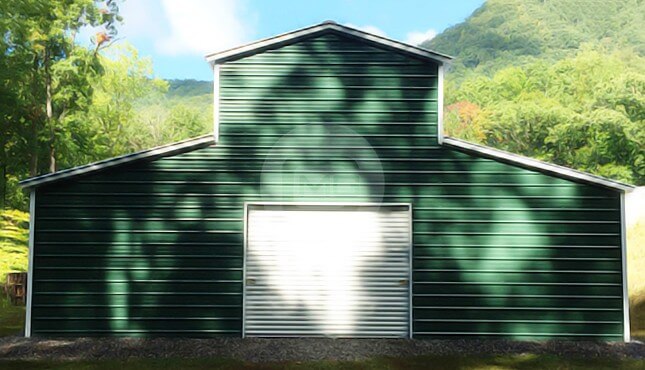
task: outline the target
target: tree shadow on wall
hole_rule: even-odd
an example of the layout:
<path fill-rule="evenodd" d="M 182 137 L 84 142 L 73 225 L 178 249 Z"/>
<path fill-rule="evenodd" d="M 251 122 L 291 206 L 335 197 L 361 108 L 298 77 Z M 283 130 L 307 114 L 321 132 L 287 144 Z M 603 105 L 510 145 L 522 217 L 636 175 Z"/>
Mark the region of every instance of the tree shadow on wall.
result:
<path fill-rule="evenodd" d="M 94 334 L 211 336 L 241 334 L 244 201 L 413 203 L 413 324 L 416 337 L 452 337 L 461 334 L 539 338 L 539 333 L 597 334 L 617 330 L 619 275 L 604 272 L 619 270 L 619 236 L 594 236 L 598 230 L 613 235 L 616 227 L 585 213 L 586 208 L 612 208 L 604 193 L 585 186 L 569 186 L 489 160 L 476 158 L 436 145 L 436 111 L 427 111 L 436 101 L 436 66 L 334 37 L 314 39 L 226 64 L 221 68 L 220 139 L 217 146 L 151 162 L 136 164 L 88 177 L 79 182 L 80 192 L 95 189 L 115 194 L 94 198 L 92 208 L 78 208 L 82 221 L 69 227 L 102 232 L 58 236 L 60 242 L 81 242 L 89 260 L 78 259 L 86 268 L 86 277 L 74 272 L 80 294 L 55 301 L 75 305 L 63 317 L 86 316 Z M 338 126 L 346 127 L 367 143 L 368 148 L 345 136 Z M 357 276 L 367 286 L 368 269 L 361 269 Z M 57 327 L 72 328 L 78 323 L 70 318 Z M 63 280 L 52 283 L 59 290 L 71 289 Z M 262 64 L 273 57 L 273 64 Z"/>

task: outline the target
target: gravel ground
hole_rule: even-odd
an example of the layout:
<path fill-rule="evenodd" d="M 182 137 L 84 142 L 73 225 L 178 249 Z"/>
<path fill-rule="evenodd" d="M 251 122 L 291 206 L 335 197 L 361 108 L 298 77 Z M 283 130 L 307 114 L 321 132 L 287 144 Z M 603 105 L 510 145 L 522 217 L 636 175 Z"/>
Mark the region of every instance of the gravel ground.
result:
<path fill-rule="evenodd" d="M 72 339 L 26 338 L 16 336 L 0 338 L 0 359 L 49 360 L 155 358 L 198 358 L 217 357 L 230 358 L 252 362 L 297 361 L 320 360 L 359 360 L 378 356 L 403 357 L 426 355 L 482 355 L 545 354 L 570 357 L 632 358 L 645 359 L 645 345 L 641 343 L 572 342 L 568 341 L 526 342 L 498 340 L 451 340 L 355 339 L 290 338 L 270 339 L 250 338 L 180 339 L 158 338 L 154 339 L 112 338 L 76 338 Z"/>

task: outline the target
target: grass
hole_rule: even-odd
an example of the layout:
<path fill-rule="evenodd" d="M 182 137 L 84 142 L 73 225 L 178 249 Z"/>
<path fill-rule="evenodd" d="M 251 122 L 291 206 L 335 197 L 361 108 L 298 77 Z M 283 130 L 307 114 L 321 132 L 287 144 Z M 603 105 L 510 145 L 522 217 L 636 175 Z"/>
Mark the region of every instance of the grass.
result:
<path fill-rule="evenodd" d="M 628 262 L 628 287 L 630 299 L 630 308 L 631 328 L 632 336 L 637 339 L 645 340 L 645 220 L 641 219 L 627 230 Z"/>
<path fill-rule="evenodd" d="M 12 272 L 27 271 L 27 255 L 28 227 L 29 217 L 28 213 L 16 210 L 0 210 L 0 284 L 5 284 L 7 273 Z M 4 294 L 4 290 L 0 290 L 0 337 L 4 336 L 20 334 L 23 330 L 25 311 L 24 306 L 13 306 Z"/>
<path fill-rule="evenodd" d="M 28 239 L 29 229 L 28 223 L 29 221 L 29 214 L 18 210 L 0 210 L 0 282 L 4 284 L 6 278 L 6 274 L 10 272 L 19 272 L 27 270 Z"/>
<path fill-rule="evenodd" d="M 0 337 L 21 334 L 23 329 L 25 316 L 25 306 L 13 306 L 4 295 L 0 295 Z"/>
<path fill-rule="evenodd" d="M 6 370 L 67 369 L 77 369 L 98 370 L 117 369 L 121 370 L 150 369 L 162 370 L 167 369 L 281 369 L 345 369 L 494 369 L 498 370 L 507 369 L 611 369 L 645 369 L 645 360 L 605 359 L 607 358 L 589 359 L 564 358 L 553 356 L 525 355 L 515 355 L 513 356 L 427 356 L 403 358 L 377 358 L 359 361 L 341 361 L 285 362 L 278 363 L 256 364 L 224 359 L 140 359 L 132 360 L 68 361 L 64 362 L 46 361 L 0 361 L 0 367 Z"/>

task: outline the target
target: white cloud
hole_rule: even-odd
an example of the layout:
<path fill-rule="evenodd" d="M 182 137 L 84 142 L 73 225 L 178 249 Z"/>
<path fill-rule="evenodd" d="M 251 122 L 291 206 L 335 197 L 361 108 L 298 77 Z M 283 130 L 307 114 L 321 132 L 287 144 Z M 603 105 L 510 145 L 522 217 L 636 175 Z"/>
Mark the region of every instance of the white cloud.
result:
<path fill-rule="evenodd" d="M 433 29 L 428 29 L 427 31 L 423 32 L 416 31 L 408 33 L 405 42 L 412 45 L 418 45 L 425 41 L 429 40 L 433 38 L 437 35 L 437 32 Z"/>
<path fill-rule="evenodd" d="M 155 37 L 164 33 L 163 21 L 165 16 L 163 11 L 156 0 L 137 0 L 135 1 L 126 1 L 120 5 L 120 13 L 123 17 L 124 21 L 122 25 L 118 26 L 119 32 L 119 36 L 129 37 L 133 36 L 142 37 Z"/>
<path fill-rule="evenodd" d="M 243 13 L 243 5 L 240 1 L 232 0 L 220 0 L 216 1 L 204 0 L 163 0 L 162 7 L 164 15 L 168 22 L 169 34 L 157 38 L 155 46 L 160 53 L 172 55 L 181 54 L 202 54 L 223 50 L 247 42 L 252 33 L 251 24 L 254 17 Z"/>
<path fill-rule="evenodd" d="M 349 27 L 361 30 L 365 32 L 373 34 L 378 36 L 385 37 L 386 33 L 382 30 L 376 27 L 371 25 L 359 26 L 349 23 L 347 23 L 346 26 Z"/>

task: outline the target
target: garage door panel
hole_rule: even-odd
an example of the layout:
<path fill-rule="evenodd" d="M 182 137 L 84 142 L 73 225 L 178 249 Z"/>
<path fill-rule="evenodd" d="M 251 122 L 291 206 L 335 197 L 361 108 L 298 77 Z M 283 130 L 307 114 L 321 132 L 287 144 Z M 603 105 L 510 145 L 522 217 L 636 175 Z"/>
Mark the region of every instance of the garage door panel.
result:
<path fill-rule="evenodd" d="M 410 332 L 410 213 L 408 205 L 384 206 L 250 205 L 247 211 L 247 233 L 244 330 L 246 336 L 321 336 L 344 337 L 408 337 Z"/>

